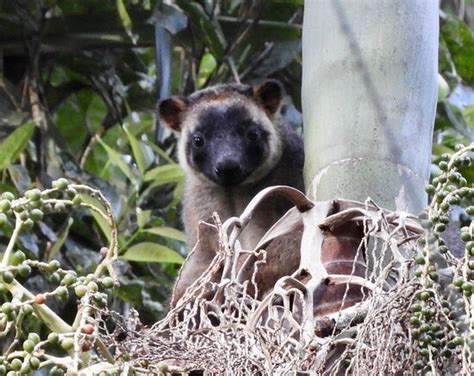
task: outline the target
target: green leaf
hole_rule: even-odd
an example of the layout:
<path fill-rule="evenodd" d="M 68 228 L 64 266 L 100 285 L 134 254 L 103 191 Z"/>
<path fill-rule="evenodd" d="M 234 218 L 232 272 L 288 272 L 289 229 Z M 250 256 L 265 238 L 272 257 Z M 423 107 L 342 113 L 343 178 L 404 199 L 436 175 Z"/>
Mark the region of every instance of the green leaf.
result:
<path fill-rule="evenodd" d="M 143 228 L 149 221 L 151 217 L 151 210 L 142 210 L 141 208 L 137 207 L 136 212 L 137 219 L 137 223 L 139 228 Z"/>
<path fill-rule="evenodd" d="M 68 218 L 68 221 L 66 225 L 62 231 L 59 235 L 57 240 L 52 246 L 48 255 L 48 261 L 50 261 L 55 258 L 56 254 L 57 254 L 64 243 L 69 233 L 70 228 L 74 222 L 73 218 Z"/>
<path fill-rule="evenodd" d="M 145 141 L 145 144 L 151 148 L 157 154 L 168 162 L 172 164 L 175 164 L 175 162 L 171 159 L 167 153 L 155 144 L 149 141 Z"/>
<path fill-rule="evenodd" d="M 98 141 L 106 151 L 112 163 L 114 163 L 132 183 L 133 181 L 134 183 L 135 179 L 134 174 L 126 162 L 122 159 L 122 155 L 111 148 L 104 142 L 103 143 L 102 139 L 98 138 Z"/>
<path fill-rule="evenodd" d="M 132 148 L 133 155 L 136 162 L 139 170 L 141 174 L 144 174 L 147 167 L 148 167 L 147 164 L 145 156 L 143 151 L 142 146 L 138 140 L 134 135 L 130 133 L 127 126 L 124 126 L 123 128 L 129 140 L 131 148 Z"/>
<path fill-rule="evenodd" d="M 143 242 L 135 245 L 129 248 L 120 258 L 125 259 L 130 261 L 147 262 L 173 263 L 177 264 L 181 264 L 184 262 L 184 258 L 175 251 L 165 246 L 158 244 L 150 242 Z"/>
<path fill-rule="evenodd" d="M 467 124 L 470 128 L 474 128 L 474 105 L 468 105 L 470 106 L 466 106 L 466 107 L 462 113 Z"/>
<path fill-rule="evenodd" d="M 197 28 L 199 36 L 205 43 L 211 52 L 217 59 L 221 59 L 223 56 L 226 48 L 225 44 L 226 44 L 223 34 L 218 23 L 211 20 L 205 12 L 200 4 L 186 0 L 178 0 L 177 2 L 180 7 L 189 17 L 191 21 Z"/>
<path fill-rule="evenodd" d="M 30 122 L 16 129 L 0 144 L 0 171 L 6 167 L 13 162 L 16 158 L 23 150 L 32 136 L 34 131 L 34 124 Z"/>
<path fill-rule="evenodd" d="M 466 80 L 472 82 L 474 79 L 474 34 L 467 25 L 457 18 L 453 16 L 449 16 L 442 24 L 441 31 L 442 40 L 446 43 L 457 71 L 460 76 Z"/>
<path fill-rule="evenodd" d="M 96 93 L 93 93 L 88 96 L 89 101 L 86 112 L 85 117 L 88 127 L 90 131 L 96 131 L 101 125 L 104 118 L 107 114 L 107 107 L 102 98 Z"/>
<path fill-rule="evenodd" d="M 199 87 L 202 87 L 208 78 L 213 72 L 216 69 L 217 63 L 213 55 L 209 53 L 205 53 L 202 58 L 200 64 L 199 68 L 198 83 Z"/>
<path fill-rule="evenodd" d="M 145 229 L 142 230 L 142 232 L 150 233 L 172 239 L 180 241 L 185 242 L 185 236 L 183 232 L 171 227 L 167 227 L 163 226 L 164 227 L 157 227 Z"/>
<path fill-rule="evenodd" d="M 105 218 L 95 211 L 94 210 L 90 210 L 90 212 L 101 230 L 103 234 L 104 234 L 110 244 L 111 238 L 111 229 Z M 103 211 L 105 211 L 101 203 L 96 199 L 88 195 L 81 194 L 82 201 L 87 204 L 92 205 L 102 210 Z"/>
<path fill-rule="evenodd" d="M 116 0 L 116 4 L 118 13 L 124 27 L 128 34 L 130 34 L 131 33 L 132 23 L 131 19 L 126 8 L 124 3 L 123 0 Z"/>
<path fill-rule="evenodd" d="M 170 183 L 174 183 L 181 182 L 184 178 L 184 173 L 180 166 L 176 164 L 166 164 L 168 165 L 159 166 L 152 169 L 147 172 L 144 177 L 144 181 L 153 181 L 154 185 L 156 186 Z"/>

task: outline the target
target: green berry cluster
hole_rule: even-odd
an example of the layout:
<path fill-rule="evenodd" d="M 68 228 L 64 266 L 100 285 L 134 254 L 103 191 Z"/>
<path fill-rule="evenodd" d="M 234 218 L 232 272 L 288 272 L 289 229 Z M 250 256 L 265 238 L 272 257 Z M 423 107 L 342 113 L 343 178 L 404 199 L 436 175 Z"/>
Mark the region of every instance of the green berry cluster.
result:
<path fill-rule="evenodd" d="M 0 230 L 11 228 L 13 223 L 12 219 L 15 216 L 21 220 L 22 230 L 31 230 L 36 223 L 42 220 L 45 214 L 52 212 L 64 212 L 66 209 L 66 205 L 80 205 L 82 202 L 82 198 L 75 188 L 70 185 L 67 179 L 61 178 L 52 182 L 53 189 L 47 190 L 42 192 L 38 189 L 32 189 L 25 192 L 22 198 L 15 198 L 15 195 L 10 192 L 4 192 L 0 197 Z"/>
<path fill-rule="evenodd" d="M 426 231 L 420 242 L 422 249 L 419 255 L 414 260 L 417 267 L 415 275 L 419 280 L 422 290 L 418 291 L 411 307 L 409 321 L 411 335 L 416 345 L 418 356 L 414 368 L 418 370 L 429 371 L 429 362 L 434 360 L 439 364 L 449 364 L 452 356 L 463 351 L 465 329 L 461 313 L 459 307 L 468 311 L 473 308 L 469 300 L 473 292 L 474 286 L 472 282 L 474 266 L 474 228 L 472 224 L 459 230 L 459 239 L 465 242 L 465 262 L 462 267 L 455 257 L 449 250 L 442 236 L 450 223 L 450 210 L 453 205 L 459 205 L 465 208 L 465 212 L 470 216 L 474 215 L 474 188 L 468 186 L 466 178 L 461 174 L 460 169 L 471 165 L 470 155 L 474 150 L 474 144 L 467 147 L 457 144 L 455 154 L 444 154 L 439 158 L 438 165 L 441 172 L 425 189 L 431 198 L 431 203 L 425 212 L 420 215 L 421 225 Z M 439 268 L 443 268 L 444 282 L 440 282 L 440 272 Z M 446 274 L 449 269 L 452 274 L 452 279 Z"/>

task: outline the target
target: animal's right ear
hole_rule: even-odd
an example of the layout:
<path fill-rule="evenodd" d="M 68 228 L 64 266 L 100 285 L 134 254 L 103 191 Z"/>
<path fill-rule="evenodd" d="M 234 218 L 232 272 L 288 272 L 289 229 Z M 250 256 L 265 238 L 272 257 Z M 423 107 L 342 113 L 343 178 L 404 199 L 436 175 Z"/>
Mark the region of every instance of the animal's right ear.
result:
<path fill-rule="evenodd" d="M 163 100 L 159 102 L 158 110 L 160 118 L 165 124 L 168 127 L 175 131 L 181 131 L 181 125 L 183 116 L 188 107 L 187 99 L 183 97 L 174 96 Z"/>

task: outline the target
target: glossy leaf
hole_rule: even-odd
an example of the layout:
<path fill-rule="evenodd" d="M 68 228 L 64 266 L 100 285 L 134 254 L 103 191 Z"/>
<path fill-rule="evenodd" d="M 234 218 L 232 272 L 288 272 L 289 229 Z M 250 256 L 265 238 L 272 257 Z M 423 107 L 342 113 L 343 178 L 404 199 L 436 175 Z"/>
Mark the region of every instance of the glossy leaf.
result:
<path fill-rule="evenodd" d="M 211 52 L 217 59 L 221 59 L 224 54 L 226 46 L 225 40 L 218 24 L 213 22 L 198 3 L 185 0 L 179 0 L 177 3 L 186 13 L 199 32 L 199 37 L 202 38 Z"/>
<path fill-rule="evenodd" d="M 126 125 L 123 128 L 128 138 L 133 153 L 134 159 L 137 164 L 139 171 L 143 174 L 148 166 L 141 144 L 135 136 L 131 134 Z"/>
<path fill-rule="evenodd" d="M 28 142 L 31 138 L 33 134 L 34 128 L 34 124 L 30 122 L 14 130 L 4 141 L 0 143 L 0 171 L 6 167 L 13 162 L 26 146 Z"/>
<path fill-rule="evenodd" d="M 143 242 L 132 246 L 122 255 L 121 254 L 120 258 L 131 261 L 146 262 L 173 263 L 177 264 L 181 264 L 184 262 L 184 258 L 175 251 L 165 246 L 159 244 L 148 242 Z"/>
<path fill-rule="evenodd" d="M 143 229 L 142 232 L 144 232 L 157 235 L 176 240 L 183 242 L 185 242 L 185 236 L 183 232 L 171 227 L 168 227 L 164 226 L 162 227 L 158 227 Z"/>
<path fill-rule="evenodd" d="M 135 181 L 135 178 L 133 173 L 131 169 L 127 163 L 123 160 L 123 155 L 114 150 L 104 142 L 100 139 L 98 139 L 98 141 L 106 151 L 109 157 L 111 162 L 117 166 L 130 181 Z"/>
<path fill-rule="evenodd" d="M 128 12 L 126 8 L 123 0 L 116 0 L 116 4 L 118 13 L 123 25 L 123 26 L 129 35 L 131 36 L 132 25 L 132 21 Z"/>
<path fill-rule="evenodd" d="M 154 184 L 157 185 L 180 182 L 184 179 L 184 173 L 180 166 L 176 164 L 169 164 L 167 165 L 159 166 L 147 172 L 144 177 L 144 181 L 153 181 Z"/>

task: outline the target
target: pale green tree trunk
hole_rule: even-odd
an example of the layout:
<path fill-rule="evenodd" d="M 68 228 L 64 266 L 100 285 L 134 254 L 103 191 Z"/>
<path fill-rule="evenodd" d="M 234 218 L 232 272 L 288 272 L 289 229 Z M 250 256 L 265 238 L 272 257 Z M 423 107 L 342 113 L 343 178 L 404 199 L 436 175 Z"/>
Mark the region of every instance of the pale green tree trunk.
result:
<path fill-rule="evenodd" d="M 437 90 L 438 23 L 438 0 L 306 0 L 305 5 L 303 36 L 303 103 L 306 162 L 305 177 L 307 192 L 314 200 L 325 200 L 337 197 L 363 201 L 369 196 L 384 208 L 418 212 L 426 205 L 424 186 L 428 179 Z"/>

